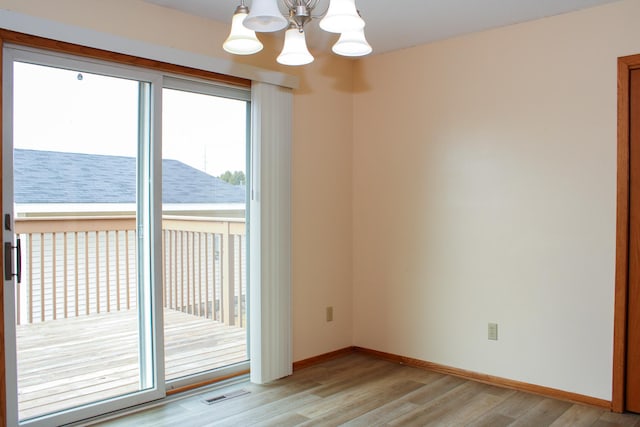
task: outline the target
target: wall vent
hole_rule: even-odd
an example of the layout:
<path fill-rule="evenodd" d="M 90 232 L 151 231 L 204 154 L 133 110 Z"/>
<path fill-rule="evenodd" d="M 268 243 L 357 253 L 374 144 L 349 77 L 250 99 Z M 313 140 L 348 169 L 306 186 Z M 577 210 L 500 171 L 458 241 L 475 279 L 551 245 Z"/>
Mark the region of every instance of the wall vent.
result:
<path fill-rule="evenodd" d="M 224 394 L 203 399 L 203 402 L 210 405 L 231 399 L 246 395 L 251 393 L 249 391 L 242 389 L 232 391 Z"/>

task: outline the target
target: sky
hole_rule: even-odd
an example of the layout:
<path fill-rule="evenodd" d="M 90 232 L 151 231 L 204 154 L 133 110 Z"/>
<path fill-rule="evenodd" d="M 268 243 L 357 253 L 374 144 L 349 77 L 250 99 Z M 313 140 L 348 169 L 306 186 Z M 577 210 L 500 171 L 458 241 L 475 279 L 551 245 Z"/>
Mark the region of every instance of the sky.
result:
<path fill-rule="evenodd" d="M 22 63 L 14 63 L 14 148 L 19 148 L 97 154 L 117 155 L 135 157 L 137 149 L 138 82 L 130 80 Z M 226 171 L 244 171 L 246 162 L 246 102 L 206 95 L 163 89 L 163 158 L 177 160 L 215 176 L 219 176 Z"/>

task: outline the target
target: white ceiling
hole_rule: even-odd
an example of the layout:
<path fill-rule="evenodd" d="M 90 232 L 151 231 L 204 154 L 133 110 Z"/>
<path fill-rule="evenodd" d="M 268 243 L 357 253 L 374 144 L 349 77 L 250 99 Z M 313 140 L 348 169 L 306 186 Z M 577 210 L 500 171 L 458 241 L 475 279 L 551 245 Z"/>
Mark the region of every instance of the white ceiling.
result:
<path fill-rule="evenodd" d="M 356 0 L 356 4 L 366 22 L 366 37 L 376 53 L 386 52 L 453 37 L 459 35 L 536 19 L 613 2 L 618 0 L 406 0 L 402 1 L 386 0 Z M 230 22 L 232 15 L 240 0 L 144 0 L 148 2 L 224 22 Z M 316 19 L 306 31 L 309 48 L 326 49 L 338 35 L 328 34 L 318 29 Z M 321 13 L 326 10 L 329 0 L 321 0 L 314 14 Z M 245 2 L 250 6 L 251 0 Z"/>

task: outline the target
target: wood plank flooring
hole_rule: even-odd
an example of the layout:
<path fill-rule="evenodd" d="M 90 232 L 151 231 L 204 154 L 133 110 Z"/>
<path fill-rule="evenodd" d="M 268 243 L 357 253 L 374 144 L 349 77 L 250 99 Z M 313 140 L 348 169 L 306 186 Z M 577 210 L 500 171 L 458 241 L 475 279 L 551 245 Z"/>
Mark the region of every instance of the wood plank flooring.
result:
<path fill-rule="evenodd" d="M 138 391 L 138 341 L 136 312 L 131 310 L 17 326 L 19 408 L 20 420 L 132 392 Z M 176 311 L 165 310 L 165 367 L 167 379 L 174 379 L 247 360 L 246 330 Z"/>
<path fill-rule="evenodd" d="M 598 408 L 575 404 L 479 383 L 381 360 L 360 353 L 356 353 L 297 371 L 290 377 L 262 386 L 244 382 L 218 389 L 210 389 L 133 414 L 95 425 L 106 427 L 143 427 L 172 426 L 189 427 L 222 426 L 270 426 L 277 427 L 300 426 L 461 426 L 484 427 L 521 426 L 564 426 L 623 427 L 640 426 L 640 415 L 616 414 Z M 231 393 L 240 389 L 250 393 L 211 404 L 204 403 L 204 399 Z"/>

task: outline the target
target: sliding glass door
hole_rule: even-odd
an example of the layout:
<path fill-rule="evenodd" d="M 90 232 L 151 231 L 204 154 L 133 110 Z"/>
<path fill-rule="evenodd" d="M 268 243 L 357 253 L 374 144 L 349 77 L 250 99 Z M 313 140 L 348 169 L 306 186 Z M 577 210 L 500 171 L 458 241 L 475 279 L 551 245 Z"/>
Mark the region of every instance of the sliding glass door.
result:
<path fill-rule="evenodd" d="M 5 47 L 3 58 L 3 178 L 4 300 L 5 342 L 9 425 L 48 426 L 66 424 L 163 397 L 168 390 L 248 371 L 248 226 L 247 189 L 251 105 L 249 89 L 222 86 L 149 71 L 15 47 Z"/>
<path fill-rule="evenodd" d="M 3 57 L 2 225 L 5 257 L 4 306 L 8 425 L 48 426 L 66 424 L 163 397 L 166 391 L 248 371 L 248 222 L 247 191 L 251 101 L 250 90 L 179 78 L 150 71 L 16 47 L 5 47 Z"/>
<path fill-rule="evenodd" d="M 165 377 L 170 389 L 220 375 L 220 368 L 240 370 L 248 369 L 247 322 L 248 315 L 247 280 L 246 173 L 250 102 L 250 91 L 173 78 L 165 78 L 163 93 L 162 185 L 163 189 L 163 252 Z"/>
<path fill-rule="evenodd" d="M 157 282 L 163 269 L 153 261 L 160 250 L 160 223 L 154 210 L 160 207 L 153 178 L 159 167 L 153 145 L 154 117 L 158 113 L 161 79 L 133 70 L 15 49 L 4 49 L 3 221 L 5 252 L 5 317 L 7 350 L 7 374 L 14 393 L 8 392 L 9 421 L 18 419 L 22 425 L 59 425 L 164 396 L 161 295 Z"/>

